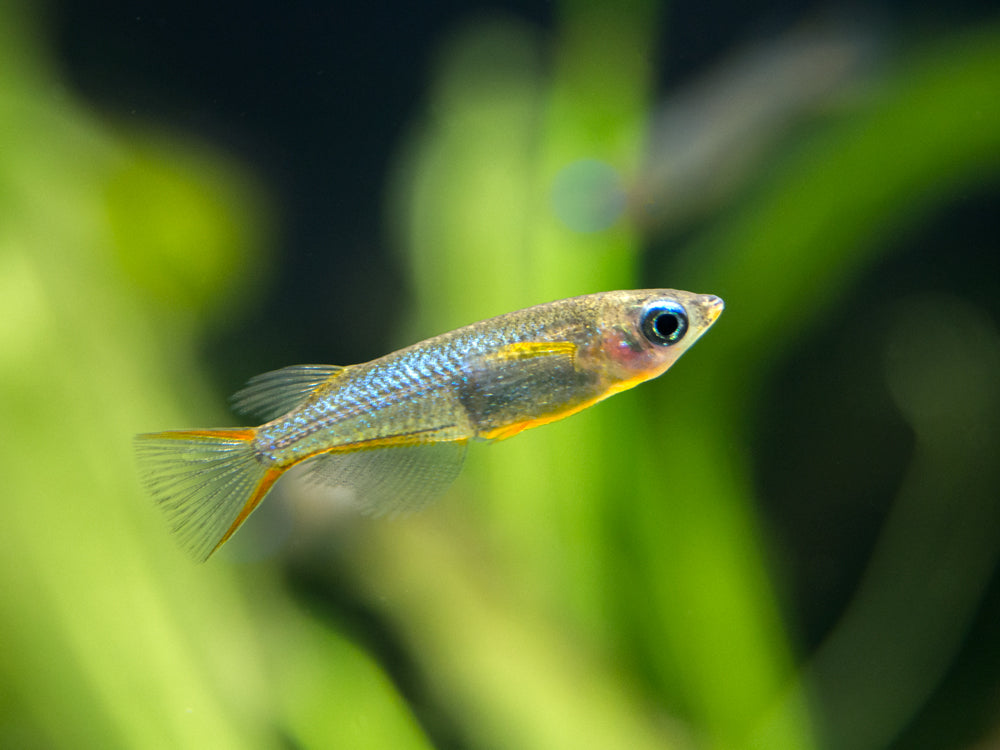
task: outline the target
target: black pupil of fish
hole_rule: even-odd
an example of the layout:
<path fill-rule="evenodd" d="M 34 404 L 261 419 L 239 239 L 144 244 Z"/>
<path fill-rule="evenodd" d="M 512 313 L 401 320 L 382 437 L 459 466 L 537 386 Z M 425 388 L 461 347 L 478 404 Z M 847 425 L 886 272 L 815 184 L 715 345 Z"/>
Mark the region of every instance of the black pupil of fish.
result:
<path fill-rule="evenodd" d="M 652 337 L 664 343 L 674 343 L 684 334 L 685 322 L 680 313 L 672 311 L 659 311 L 652 314 L 647 322 Z"/>
<path fill-rule="evenodd" d="M 680 327 L 680 323 L 676 314 L 668 313 L 662 313 L 655 317 L 653 323 L 654 329 L 661 338 L 669 339 L 676 334 Z"/>

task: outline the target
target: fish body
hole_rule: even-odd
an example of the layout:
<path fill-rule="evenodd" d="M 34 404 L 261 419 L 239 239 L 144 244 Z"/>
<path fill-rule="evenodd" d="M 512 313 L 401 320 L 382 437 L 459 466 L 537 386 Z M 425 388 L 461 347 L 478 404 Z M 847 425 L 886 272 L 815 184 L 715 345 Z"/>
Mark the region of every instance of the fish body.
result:
<path fill-rule="evenodd" d="M 504 439 L 531 427 L 558 420 L 664 372 L 712 325 L 724 307 L 719 297 L 661 289 L 600 293 L 556 301 L 492 318 L 428 339 L 366 363 L 344 367 L 317 365 L 294 366 L 258 376 L 232 398 L 238 411 L 255 412 L 270 420 L 256 428 L 172 431 L 139 435 L 136 442 L 144 483 L 168 513 L 183 544 L 199 559 L 205 559 L 231 536 L 286 470 L 307 462 L 312 477 L 325 484 L 350 490 L 364 510 L 377 514 L 418 508 L 444 491 L 460 470 L 468 441 Z"/>

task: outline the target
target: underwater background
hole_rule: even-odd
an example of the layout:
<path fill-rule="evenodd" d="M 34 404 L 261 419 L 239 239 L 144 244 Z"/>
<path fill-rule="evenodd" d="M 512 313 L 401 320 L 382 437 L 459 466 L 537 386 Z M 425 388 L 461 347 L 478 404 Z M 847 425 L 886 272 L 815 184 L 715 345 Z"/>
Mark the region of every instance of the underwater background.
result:
<path fill-rule="evenodd" d="M 1000 15 L 991 3 L 877 3 L 438 2 L 346 8 L 334 3 L 5 1 L 0 6 L 0 447 L 0 748 L 659 748 L 932 749 L 1000 747 L 1000 231 Z M 489 316 L 575 294 L 639 287 L 670 287 L 720 295 L 728 308 L 713 330 L 665 376 L 554 425 L 472 450 L 456 486 L 428 511 L 398 520 L 373 519 L 313 502 L 290 487 L 270 499 L 208 564 L 194 565 L 177 548 L 135 474 L 131 436 L 140 431 L 238 424 L 225 399 L 255 373 L 297 363 L 350 364 Z"/>

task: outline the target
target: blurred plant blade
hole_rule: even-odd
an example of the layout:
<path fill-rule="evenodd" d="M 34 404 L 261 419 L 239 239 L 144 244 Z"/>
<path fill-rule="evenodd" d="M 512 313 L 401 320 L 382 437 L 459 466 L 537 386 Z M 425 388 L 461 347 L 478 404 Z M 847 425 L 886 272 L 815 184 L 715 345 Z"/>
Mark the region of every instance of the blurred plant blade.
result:
<path fill-rule="evenodd" d="M 947 40 L 913 54 L 885 81 L 869 107 L 837 123 L 798 150 L 735 216 L 688 250 L 679 274 L 696 286 L 710 280 L 727 302 L 727 319 L 713 333 L 712 345 L 694 352 L 704 370 L 679 370 L 672 383 L 689 398 L 664 404 L 662 414 L 686 437 L 682 447 L 701 444 L 717 454 L 715 461 L 691 454 L 720 485 L 681 486 L 678 498 L 700 497 L 698 504 L 680 503 L 660 521 L 666 532 L 650 550 L 663 549 L 660 562 L 650 568 L 674 589 L 688 591 L 690 572 L 724 556 L 741 554 L 743 534 L 715 536 L 722 527 L 707 520 L 717 516 L 743 518 L 743 506 L 750 494 L 749 458 L 720 445 L 719 435 L 741 435 L 755 402 L 758 385 L 769 367 L 806 328 L 825 314 L 841 315 L 836 306 L 848 286 L 893 245 L 887 240 L 892 232 L 920 227 L 922 217 L 963 189 L 994 178 L 1000 168 L 1000 100 L 990 94 L 1000 86 L 1000 33 L 995 27 Z M 706 627 L 727 617 L 714 596 L 688 611 L 689 625 L 679 628 L 670 618 L 672 649 L 689 649 Z M 798 717 L 806 699 L 798 692 L 773 716 L 774 723 L 761 729 L 764 744 L 774 747 L 772 732 Z M 851 737 L 858 720 L 832 703 L 833 733 Z M 715 678 L 706 681 L 702 700 L 716 700 L 718 682 L 729 679 L 726 664 L 719 662 Z M 898 714 L 893 727 L 877 730 L 884 739 L 899 730 L 906 717 Z M 664 661 L 665 679 L 676 679 L 678 659 Z M 674 601 L 662 603 L 663 618 L 678 610 Z M 891 687 L 876 680 L 868 685 L 875 695 Z M 815 708 L 822 719 L 826 709 L 821 701 Z M 866 682 L 862 674 L 854 674 L 859 686 Z M 678 564 L 690 555 L 691 564 Z"/>
<path fill-rule="evenodd" d="M 549 86 L 538 91 L 536 80 L 547 80 L 545 70 L 518 62 L 543 57 L 535 53 L 512 59 L 500 50 L 524 50 L 527 37 L 497 47 L 471 65 L 465 55 L 499 33 L 517 34 L 517 29 L 469 31 L 452 56 L 443 58 L 441 80 L 453 83 L 460 74 L 466 93 L 449 101 L 449 110 L 436 106 L 410 151 L 409 183 L 414 197 L 404 212 L 413 232 L 407 247 L 422 308 L 428 317 L 427 333 L 526 304 L 589 291 L 637 286 L 636 240 L 616 193 L 636 168 L 648 105 L 651 7 L 636 3 L 604 13 L 588 4 L 565 3 Z M 671 441 L 639 416 L 637 401 L 624 396 L 572 419 L 472 455 L 464 484 L 475 507 L 481 507 L 506 578 L 517 583 L 513 598 L 525 601 L 517 610 L 548 612 L 574 638 L 611 647 L 622 622 L 620 590 L 636 572 L 626 561 L 644 560 L 635 545 L 637 534 L 657 535 L 658 523 L 677 525 L 674 518 L 659 516 L 655 524 L 646 509 L 658 502 L 659 492 L 637 478 L 659 475 L 659 467 L 642 462 L 641 441 Z M 695 732 L 723 741 L 740 741 L 791 675 L 791 661 L 748 511 L 736 497 L 742 523 L 712 515 L 704 523 L 725 525 L 708 533 L 709 539 L 724 537 L 734 545 L 710 567 L 682 567 L 690 586 L 678 592 L 647 575 L 636 593 L 647 638 L 661 640 L 672 608 L 682 613 L 714 591 L 719 603 L 717 627 L 686 634 L 697 642 L 670 645 L 684 662 L 674 689 L 660 700 L 695 722 Z M 717 435 L 671 450 L 670 484 L 687 471 L 697 483 L 719 471 L 707 458 L 716 454 Z M 456 700 L 471 688 L 457 673 L 448 651 L 422 641 L 420 648 L 447 660 L 426 669 L 456 683 L 443 688 Z M 524 706 L 496 706 L 497 717 L 477 715 L 487 725 L 529 722 Z M 589 728 L 592 711 L 584 701 L 559 707 L 566 723 Z M 808 729 L 801 723 L 788 725 L 779 747 L 809 748 Z M 492 114 L 508 110 L 513 101 L 521 103 L 500 140 L 489 135 L 499 126 Z M 477 177 L 484 169 L 503 169 L 510 179 L 500 184 Z M 541 726 L 534 738 L 520 737 L 521 746 L 546 747 Z M 661 597 L 666 609 L 649 611 L 649 597 Z M 685 693 L 698 697 L 692 703 L 669 700 Z M 739 638 L 729 627 L 735 622 L 750 636 Z M 544 668 L 533 654 L 542 673 L 558 673 L 556 664 Z M 715 694 L 712 710 L 696 704 Z M 616 644 L 627 652 L 635 652 L 633 644 Z M 504 89 L 491 84 L 502 76 Z M 696 291 L 717 291 L 709 284 Z"/>

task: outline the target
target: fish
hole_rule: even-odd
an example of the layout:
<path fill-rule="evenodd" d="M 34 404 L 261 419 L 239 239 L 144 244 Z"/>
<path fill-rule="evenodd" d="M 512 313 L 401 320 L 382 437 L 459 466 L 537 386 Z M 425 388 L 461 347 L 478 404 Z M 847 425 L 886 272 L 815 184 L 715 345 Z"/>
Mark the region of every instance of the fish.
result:
<path fill-rule="evenodd" d="M 176 538 L 195 560 L 204 561 L 229 540 L 285 473 L 301 464 L 308 479 L 353 497 L 360 511 L 375 516 L 415 511 L 444 493 L 458 475 L 469 443 L 505 440 L 526 429 L 557 421 L 662 374 L 713 325 L 725 306 L 718 296 L 668 289 L 603 292 L 554 301 L 494 317 L 428 339 L 373 360 L 349 366 L 296 365 L 257 375 L 232 397 L 233 410 L 266 420 L 257 427 L 175 430 L 139 434 L 134 441 L 141 482 L 164 512 Z"/>

